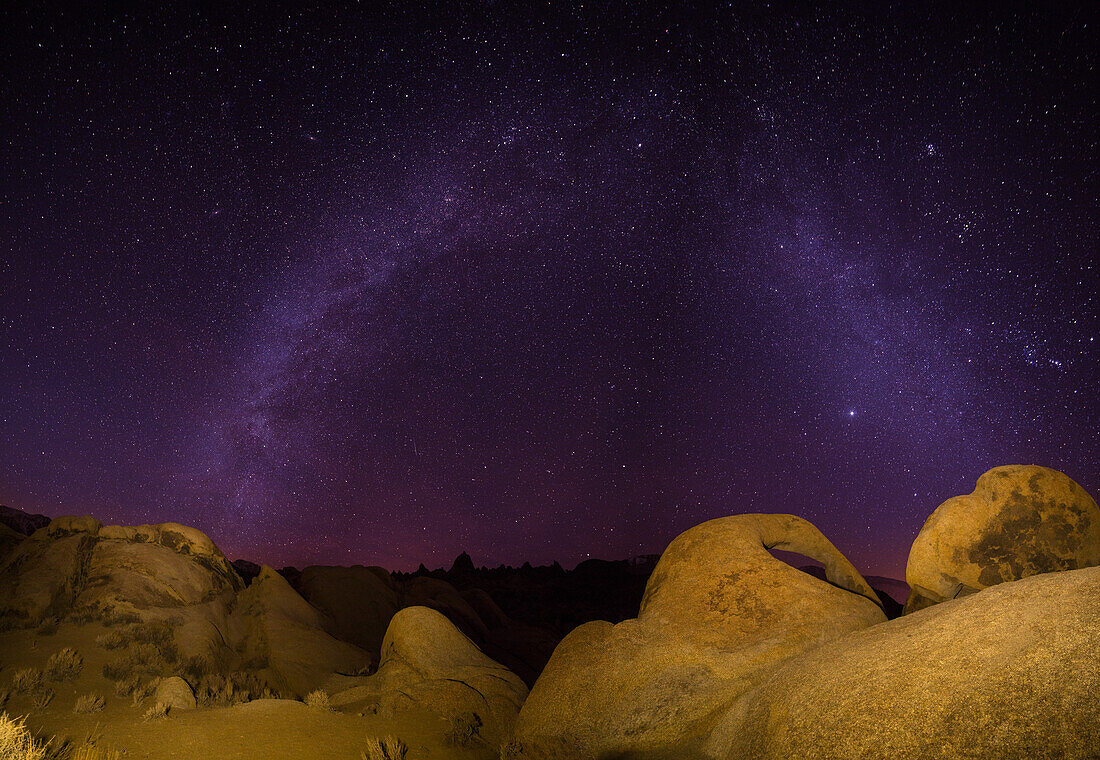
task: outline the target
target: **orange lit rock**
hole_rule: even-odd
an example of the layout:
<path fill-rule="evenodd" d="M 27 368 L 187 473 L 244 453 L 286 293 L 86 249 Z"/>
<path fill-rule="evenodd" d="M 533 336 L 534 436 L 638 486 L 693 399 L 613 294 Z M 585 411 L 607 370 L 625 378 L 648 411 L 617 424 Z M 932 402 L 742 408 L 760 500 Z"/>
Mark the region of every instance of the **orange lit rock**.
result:
<path fill-rule="evenodd" d="M 1064 474 L 1044 467 L 1026 465 L 997 466 L 980 477 L 972 494 L 949 498 L 930 515 L 913 544 L 907 561 L 906 579 L 912 590 L 905 609 L 907 613 L 997 584 L 1047 572 L 1078 569 L 1100 564 L 1100 509 L 1084 489 Z"/>

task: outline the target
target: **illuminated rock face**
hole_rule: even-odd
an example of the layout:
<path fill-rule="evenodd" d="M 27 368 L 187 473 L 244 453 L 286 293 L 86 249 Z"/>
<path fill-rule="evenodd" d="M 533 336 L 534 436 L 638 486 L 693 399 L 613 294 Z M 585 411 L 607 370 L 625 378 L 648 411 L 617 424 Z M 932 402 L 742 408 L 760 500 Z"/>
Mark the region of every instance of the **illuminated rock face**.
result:
<path fill-rule="evenodd" d="M 397 715 L 407 710 L 427 711 L 445 720 L 476 714 L 481 722 L 479 733 L 491 746 L 498 746 L 510 733 L 517 714 L 527 694 L 527 688 L 518 676 L 483 653 L 441 613 L 427 607 L 416 606 L 403 609 L 393 616 L 381 647 L 381 660 L 377 673 L 343 696 L 343 701 L 370 694 L 384 715 Z"/>
<path fill-rule="evenodd" d="M 910 552 L 905 577 L 912 590 L 904 611 L 908 613 L 997 584 L 1047 572 L 1072 570 L 1100 564 L 1100 512 L 1095 501 L 1075 482 L 1060 472 L 1039 466 L 1013 465 L 994 468 L 982 475 L 972 493 L 946 500 L 926 521 Z"/>
<path fill-rule="evenodd" d="M 523 758 L 660 757 L 691 757 L 698 751 L 725 705 L 757 684 L 777 663 L 831 639 L 885 621 L 874 592 L 841 553 L 810 523 L 790 515 L 740 515 L 709 521 L 682 534 L 668 547 L 650 578 L 638 617 L 615 625 L 598 621 L 578 627 L 560 643 L 520 712 L 512 753 Z M 830 584 L 798 570 L 771 556 L 769 548 L 797 552 L 824 562 Z"/>
<path fill-rule="evenodd" d="M 786 661 L 762 685 L 738 699 L 713 733 L 704 756 L 734 760 L 890 758 L 897 760 L 928 760 L 952 758 L 1057 758 L 1081 760 L 1095 758 L 1100 742 L 1100 668 L 1097 664 L 1100 632 L 1100 567 L 1066 572 L 1048 573 L 1002 584 L 849 635 Z"/>

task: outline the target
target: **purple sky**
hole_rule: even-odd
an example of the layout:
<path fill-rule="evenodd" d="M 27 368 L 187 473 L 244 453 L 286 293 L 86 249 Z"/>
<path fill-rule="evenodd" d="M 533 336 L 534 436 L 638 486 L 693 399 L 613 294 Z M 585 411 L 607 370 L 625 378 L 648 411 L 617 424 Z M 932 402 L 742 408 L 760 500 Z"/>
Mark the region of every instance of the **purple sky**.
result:
<path fill-rule="evenodd" d="M 688 16 L 627 5 L 528 5 L 527 10 L 411 12 L 401 3 L 352 12 L 157 11 L 151 17 L 66 15 L 41 6 L 0 11 L 4 138 L 0 198 L 0 503 L 48 514 L 89 513 L 109 523 L 184 522 L 208 532 L 228 555 L 274 564 L 367 563 L 402 569 L 446 565 L 465 548 L 478 564 L 563 562 L 660 552 L 676 534 L 706 519 L 739 512 L 791 512 L 810 519 L 865 572 L 903 577 L 906 551 L 928 513 L 995 464 L 1037 463 L 1063 470 L 1096 496 L 1100 490 L 1095 111 L 1096 13 L 1088 7 L 962 11 L 950 4 L 893 9 L 863 4 L 817 10 L 696 10 Z"/>

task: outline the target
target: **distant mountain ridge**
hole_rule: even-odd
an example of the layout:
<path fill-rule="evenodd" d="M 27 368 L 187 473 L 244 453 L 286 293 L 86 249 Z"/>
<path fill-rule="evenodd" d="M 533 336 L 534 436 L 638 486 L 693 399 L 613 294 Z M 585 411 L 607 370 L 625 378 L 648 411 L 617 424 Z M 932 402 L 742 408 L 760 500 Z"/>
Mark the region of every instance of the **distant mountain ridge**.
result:
<path fill-rule="evenodd" d="M 47 526 L 52 519 L 40 514 L 28 513 L 16 508 L 0 505 L 0 522 L 6 525 L 22 535 L 29 536 L 39 529 Z"/>

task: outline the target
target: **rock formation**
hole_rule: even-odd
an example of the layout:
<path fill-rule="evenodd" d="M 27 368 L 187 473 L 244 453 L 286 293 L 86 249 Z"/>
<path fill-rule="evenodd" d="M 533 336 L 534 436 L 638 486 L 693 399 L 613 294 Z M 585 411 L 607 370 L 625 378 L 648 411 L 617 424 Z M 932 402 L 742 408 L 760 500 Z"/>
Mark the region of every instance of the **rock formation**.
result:
<path fill-rule="evenodd" d="M 281 575 L 264 565 L 260 573 L 250 586 L 238 595 L 228 626 L 229 637 L 247 662 L 261 663 L 270 683 L 282 693 L 301 696 L 318 687 L 334 672 L 355 673 L 370 662 L 369 655 L 357 647 L 333 637 L 325 631 L 326 622 L 321 613 L 302 598 Z"/>
<path fill-rule="evenodd" d="M 893 758 L 897 760 L 929 760 L 965 758 L 1061 758 L 1069 760 L 1095 759 L 1100 743 L 1100 668 L 1096 665 L 1100 643 L 1100 567 L 1045 574 L 1001 585 L 842 637 L 784 662 L 766 681 L 734 702 L 709 742 L 705 756 L 734 760 Z"/>
<path fill-rule="evenodd" d="M 906 613 L 1003 582 L 1052 571 L 1076 569 L 1100 564 L 1100 512 L 1095 501 L 1075 482 L 1060 472 L 1039 466 L 1012 465 L 995 468 L 980 476 L 973 493 L 948 499 L 929 516 L 911 548 L 905 577 L 912 590 L 906 605 Z"/>
<path fill-rule="evenodd" d="M 689 757 L 699 749 L 722 708 L 757 684 L 775 664 L 824 642 L 886 620 L 876 596 L 852 565 L 809 522 L 790 515 L 741 515 L 709 521 L 682 534 L 670 544 L 650 578 L 637 618 L 615 625 L 598 621 L 578 627 L 561 642 L 533 689 L 517 720 L 515 757 L 587 758 L 608 756 Z M 768 549 L 797 552 L 823 562 L 829 582 L 821 581 L 774 558 Z"/>
<path fill-rule="evenodd" d="M 393 617 L 381 648 L 381 660 L 377 673 L 362 680 L 361 684 L 333 697 L 333 704 L 352 704 L 365 701 L 374 703 L 382 714 L 398 714 L 405 710 L 427 711 L 447 720 L 476 714 L 481 722 L 479 735 L 492 746 L 498 745 L 509 735 L 517 714 L 527 694 L 527 688 L 514 673 L 485 655 L 442 614 L 429 608 L 416 606 L 403 609 Z"/>

